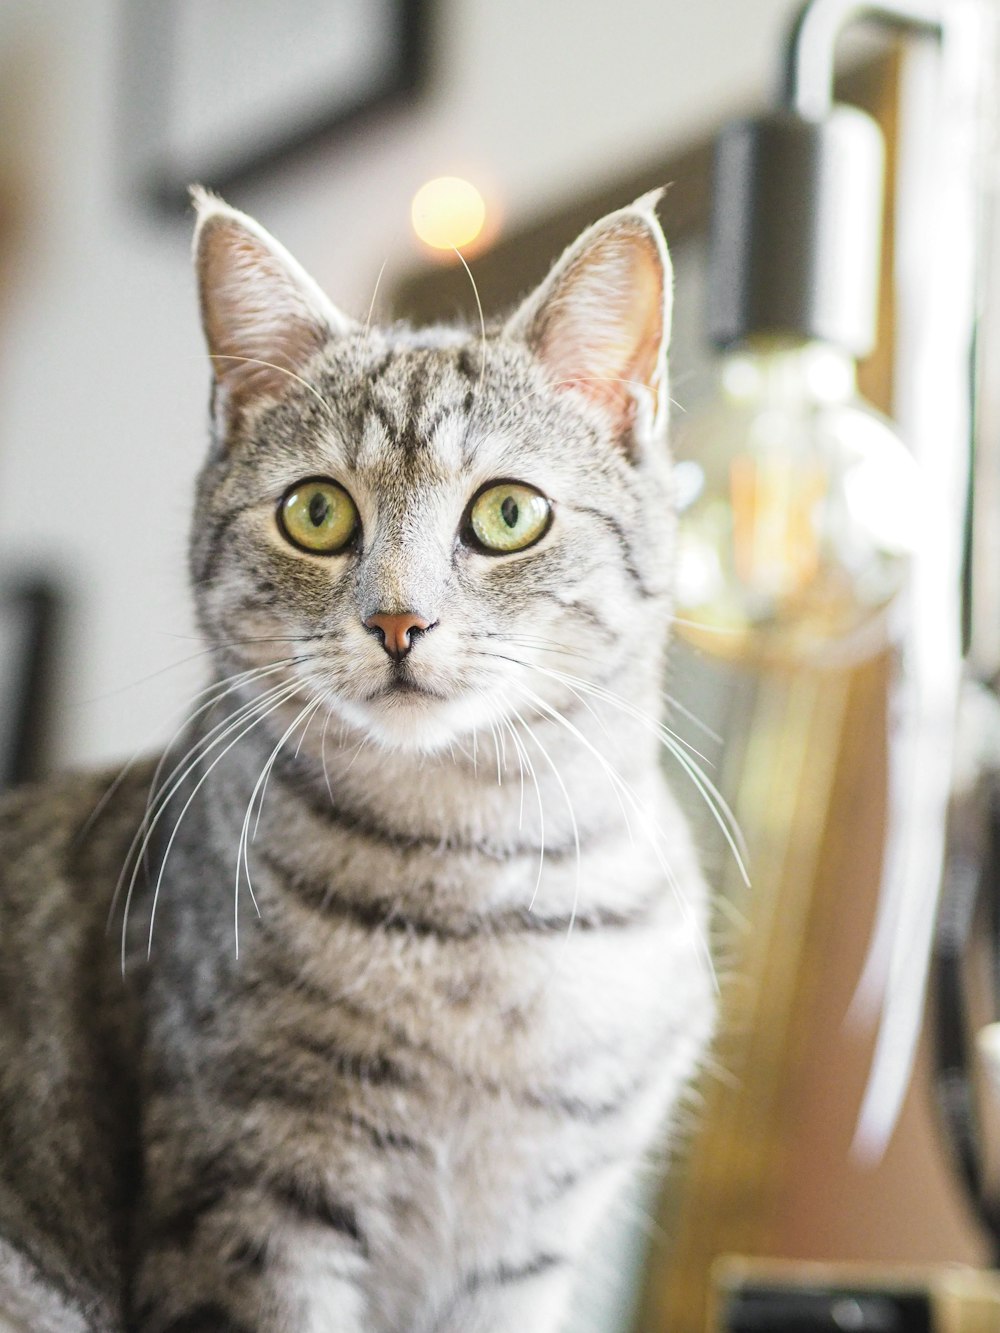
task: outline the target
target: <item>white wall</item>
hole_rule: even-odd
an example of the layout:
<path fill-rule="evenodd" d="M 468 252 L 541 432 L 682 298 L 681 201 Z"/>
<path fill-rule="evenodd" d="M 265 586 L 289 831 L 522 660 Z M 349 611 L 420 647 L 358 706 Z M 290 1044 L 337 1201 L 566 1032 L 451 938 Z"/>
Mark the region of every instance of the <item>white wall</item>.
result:
<path fill-rule="evenodd" d="M 188 228 L 150 219 L 123 191 L 114 135 L 118 5 L 111 0 L 5 0 L 0 9 L 0 80 L 17 90 L 16 115 L 4 113 L 6 136 L 20 133 L 29 168 L 26 230 L 18 250 L 15 286 L 0 309 L 0 553 L 4 568 L 40 560 L 68 581 L 73 595 L 60 758 L 75 763 L 114 758 L 165 734 L 169 717 L 199 680 L 197 664 L 152 675 L 195 650 L 185 588 L 184 559 L 189 494 L 202 449 L 207 381 L 187 260 Z M 483 182 L 511 220 L 544 211 L 557 201 L 685 141 L 726 115 L 770 94 L 791 0 L 439 0 L 437 82 L 419 109 L 390 117 L 237 200 L 276 232 L 347 310 L 364 313 L 382 260 L 399 269 L 411 261 L 407 206 L 414 189 L 428 176 L 457 170 Z"/>

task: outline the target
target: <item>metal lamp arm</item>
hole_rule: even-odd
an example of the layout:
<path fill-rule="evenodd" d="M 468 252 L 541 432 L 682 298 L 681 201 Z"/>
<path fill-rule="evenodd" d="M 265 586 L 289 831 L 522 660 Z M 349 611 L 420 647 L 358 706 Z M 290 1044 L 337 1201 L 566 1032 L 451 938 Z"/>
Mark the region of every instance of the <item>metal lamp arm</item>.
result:
<path fill-rule="evenodd" d="M 856 0 L 810 0 L 798 13 L 787 38 L 782 101 L 788 108 L 809 119 L 816 119 L 828 113 L 833 103 L 834 65 L 837 40 L 844 28 L 856 22 L 875 21 L 886 27 L 902 29 L 910 33 L 942 37 L 946 21 L 947 0 L 883 0 L 879 3 L 860 3 Z"/>

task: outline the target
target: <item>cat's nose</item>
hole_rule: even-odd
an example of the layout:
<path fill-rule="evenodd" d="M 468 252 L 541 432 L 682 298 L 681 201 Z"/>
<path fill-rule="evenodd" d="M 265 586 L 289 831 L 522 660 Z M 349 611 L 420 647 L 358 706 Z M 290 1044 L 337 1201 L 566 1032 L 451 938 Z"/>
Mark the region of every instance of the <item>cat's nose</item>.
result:
<path fill-rule="evenodd" d="M 380 637 L 385 651 L 398 663 L 410 651 L 412 634 L 432 628 L 433 623 L 413 612 L 404 612 L 396 614 L 378 612 L 368 617 L 364 622 L 365 627 Z"/>

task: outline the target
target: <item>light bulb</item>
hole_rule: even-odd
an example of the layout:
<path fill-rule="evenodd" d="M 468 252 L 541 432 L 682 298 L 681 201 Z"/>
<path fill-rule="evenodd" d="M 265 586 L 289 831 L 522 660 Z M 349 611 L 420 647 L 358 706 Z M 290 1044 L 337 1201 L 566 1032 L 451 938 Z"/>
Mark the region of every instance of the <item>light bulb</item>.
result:
<path fill-rule="evenodd" d="M 722 359 L 714 402 L 678 424 L 675 443 L 678 501 L 677 610 L 680 632 L 712 655 L 770 665 L 851 662 L 877 652 L 888 641 L 887 612 L 903 583 L 919 525 L 919 474 L 911 456 L 887 420 L 856 395 L 854 362 L 848 353 L 825 342 L 757 337 Z"/>

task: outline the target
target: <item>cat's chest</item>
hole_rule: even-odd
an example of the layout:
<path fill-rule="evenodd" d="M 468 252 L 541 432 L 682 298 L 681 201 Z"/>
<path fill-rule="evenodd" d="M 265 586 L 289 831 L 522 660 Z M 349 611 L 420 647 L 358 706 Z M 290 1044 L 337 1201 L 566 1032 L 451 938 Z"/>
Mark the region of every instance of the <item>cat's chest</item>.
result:
<path fill-rule="evenodd" d="M 274 913 L 269 932 L 273 960 L 265 950 L 259 965 L 265 970 L 271 963 L 358 1034 L 436 1072 L 442 1084 L 498 1084 L 541 1079 L 564 1066 L 570 1069 L 612 1050 L 617 1059 L 656 1034 L 685 1000 L 685 975 L 700 976 L 705 966 L 697 942 L 656 861 L 615 841 L 587 855 L 540 867 L 535 856 L 518 865 L 472 864 L 436 884 L 414 857 L 399 867 L 391 900 L 378 895 L 379 880 L 365 882 L 373 890 L 365 897 L 335 869 L 303 897 L 301 878 L 284 876 L 286 892 L 261 906 Z"/>

